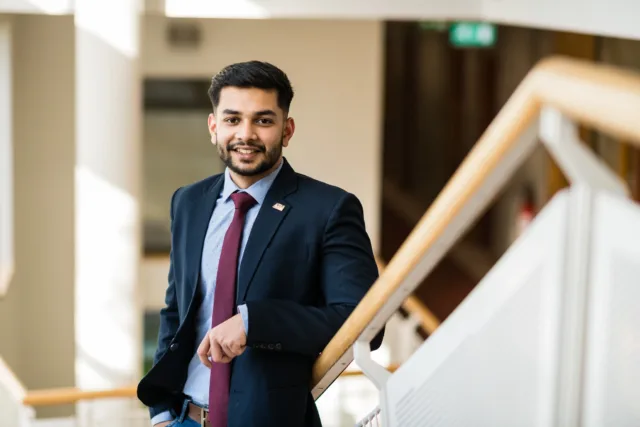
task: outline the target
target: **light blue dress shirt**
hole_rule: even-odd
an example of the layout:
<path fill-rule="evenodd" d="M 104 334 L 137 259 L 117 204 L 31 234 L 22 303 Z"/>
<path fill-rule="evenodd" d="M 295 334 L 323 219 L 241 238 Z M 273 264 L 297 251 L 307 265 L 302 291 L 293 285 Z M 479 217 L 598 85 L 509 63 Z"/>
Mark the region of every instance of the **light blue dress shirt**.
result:
<path fill-rule="evenodd" d="M 202 256 L 199 289 L 202 299 L 195 321 L 196 327 L 196 342 L 193 355 L 188 368 L 188 375 L 183 391 L 188 396 L 199 406 L 208 406 L 210 369 L 202 364 L 196 352 L 197 348 L 211 327 L 216 280 L 220 255 L 225 234 L 233 218 L 235 207 L 234 203 L 230 196 L 237 191 L 244 191 L 250 194 L 257 202 L 246 214 L 238 263 L 238 269 L 241 264 L 242 258 L 250 233 L 267 193 L 281 169 L 283 162 L 281 161 L 279 167 L 271 173 L 245 190 L 238 188 L 231 178 L 228 168 L 225 170 L 224 185 L 210 220 L 205 239 Z M 151 421 L 152 425 L 173 419 L 169 411 L 154 416 Z M 248 334 L 249 322 L 249 316 L 246 305 L 238 306 L 245 328 Z"/>

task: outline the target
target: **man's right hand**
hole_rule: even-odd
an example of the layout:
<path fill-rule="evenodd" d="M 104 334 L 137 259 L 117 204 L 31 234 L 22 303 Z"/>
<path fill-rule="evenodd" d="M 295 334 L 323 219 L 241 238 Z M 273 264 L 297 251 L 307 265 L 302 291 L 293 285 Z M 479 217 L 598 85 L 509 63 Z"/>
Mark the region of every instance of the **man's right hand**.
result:
<path fill-rule="evenodd" d="M 152 427 L 165 427 L 172 423 L 174 421 L 164 421 L 166 422 L 161 422 L 157 424 L 156 424 Z"/>

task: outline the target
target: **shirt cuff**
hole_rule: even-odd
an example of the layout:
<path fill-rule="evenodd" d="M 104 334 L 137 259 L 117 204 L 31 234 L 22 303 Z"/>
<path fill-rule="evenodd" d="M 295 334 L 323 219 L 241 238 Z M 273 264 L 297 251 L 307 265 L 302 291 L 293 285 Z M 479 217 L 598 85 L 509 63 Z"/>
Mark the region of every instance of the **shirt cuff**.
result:
<path fill-rule="evenodd" d="M 151 425 L 154 426 L 159 423 L 173 420 L 173 416 L 171 415 L 170 411 L 166 411 L 161 413 L 160 413 L 152 418 L 151 421 Z"/>
<path fill-rule="evenodd" d="M 246 304 L 245 304 L 238 306 L 238 310 L 241 315 L 243 322 L 245 330 L 245 332 L 248 336 L 249 323 L 249 319 L 248 310 Z"/>

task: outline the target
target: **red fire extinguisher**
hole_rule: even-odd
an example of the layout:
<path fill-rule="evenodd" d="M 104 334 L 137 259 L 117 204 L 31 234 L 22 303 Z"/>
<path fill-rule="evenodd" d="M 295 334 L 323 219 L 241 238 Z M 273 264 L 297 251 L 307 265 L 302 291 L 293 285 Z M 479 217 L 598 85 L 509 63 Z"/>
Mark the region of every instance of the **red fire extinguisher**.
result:
<path fill-rule="evenodd" d="M 527 185 L 524 189 L 522 198 L 520 204 L 516 219 L 516 235 L 520 236 L 533 220 L 536 214 L 534 191 L 530 185 Z"/>

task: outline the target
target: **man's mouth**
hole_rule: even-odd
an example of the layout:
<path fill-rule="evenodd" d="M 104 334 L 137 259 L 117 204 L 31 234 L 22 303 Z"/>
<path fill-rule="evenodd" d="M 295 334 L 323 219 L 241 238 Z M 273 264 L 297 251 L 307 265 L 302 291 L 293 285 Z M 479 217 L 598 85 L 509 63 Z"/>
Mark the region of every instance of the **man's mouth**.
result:
<path fill-rule="evenodd" d="M 251 148 L 244 148 L 240 147 L 242 148 L 237 148 L 233 150 L 238 152 L 241 154 L 253 154 L 259 152 L 259 150 Z"/>

